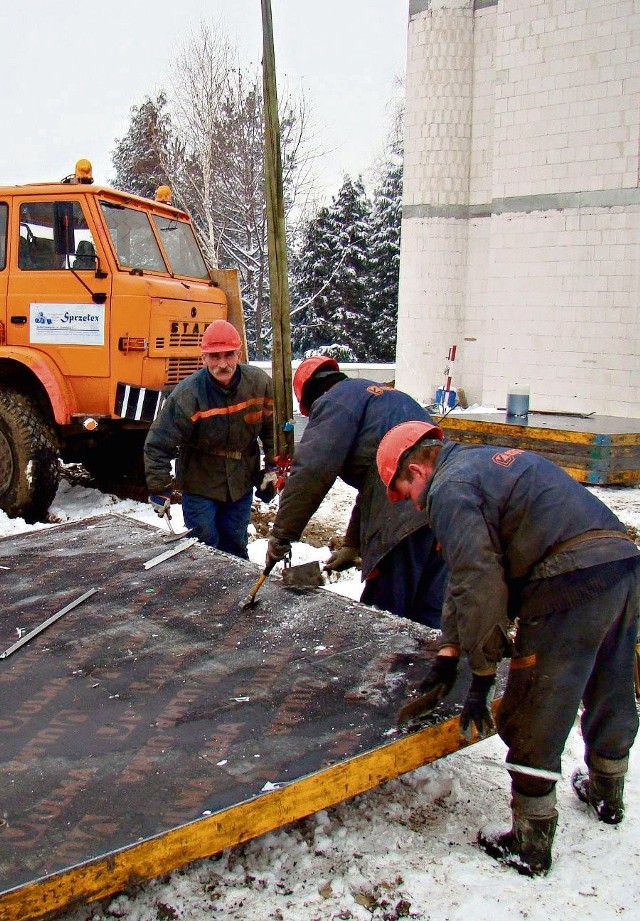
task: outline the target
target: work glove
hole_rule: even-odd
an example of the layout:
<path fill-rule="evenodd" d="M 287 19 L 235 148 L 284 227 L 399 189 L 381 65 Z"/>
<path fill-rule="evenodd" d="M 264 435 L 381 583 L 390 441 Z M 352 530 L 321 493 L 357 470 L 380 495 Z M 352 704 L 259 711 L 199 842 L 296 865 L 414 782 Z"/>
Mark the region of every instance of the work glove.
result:
<path fill-rule="evenodd" d="M 163 492 L 158 494 L 150 494 L 148 499 L 149 503 L 157 515 L 162 518 L 166 515 L 170 517 L 170 513 L 169 511 L 174 490 L 168 489 Z"/>
<path fill-rule="evenodd" d="M 284 559 L 291 551 L 291 544 L 289 540 L 283 540 L 273 537 L 269 538 L 265 563 L 265 568 L 272 569 L 274 565 Z"/>
<path fill-rule="evenodd" d="M 355 567 L 360 568 L 361 564 L 359 548 L 345 546 L 340 549 L 333 551 L 327 560 L 324 566 L 324 571 L 331 572 L 340 572 Z"/>
<path fill-rule="evenodd" d="M 472 680 L 469 691 L 460 716 L 460 727 L 461 733 L 469 742 L 472 737 L 474 724 L 480 737 L 485 737 L 495 728 L 491 712 L 489 708 L 489 702 L 493 695 L 493 690 L 495 682 L 495 675 L 478 675 L 474 674 Z"/>
<path fill-rule="evenodd" d="M 260 483 L 256 490 L 256 496 L 263 502 L 267 504 L 271 502 L 274 498 L 276 493 L 276 484 L 278 476 L 275 470 L 264 469 L 263 474 L 264 474 Z"/>
<path fill-rule="evenodd" d="M 402 723 L 413 718 L 431 713 L 440 702 L 451 690 L 455 682 L 459 660 L 457 656 L 451 656 L 437 655 L 430 665 L 427 674 L 418 687 L 419 696 L 408 700 L 400 709 L 398 713 L 398 722 Z"/>

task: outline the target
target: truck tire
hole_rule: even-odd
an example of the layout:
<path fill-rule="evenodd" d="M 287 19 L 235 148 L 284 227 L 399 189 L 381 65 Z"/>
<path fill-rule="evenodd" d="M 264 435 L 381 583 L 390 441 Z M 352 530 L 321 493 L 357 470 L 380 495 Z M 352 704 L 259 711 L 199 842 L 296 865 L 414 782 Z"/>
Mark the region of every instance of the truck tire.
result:
<path fill-rule="evenodd" d="M 92 478 L 97 488 L 104 492 L 115 493 L 118 497 L 145 501 L 147 497 L 144 469 L 143 449 L 147 429 L 143 431 L 125 431 L 110 433 L 95 449 L 81 453 L 81 462 Z"/>
<path fill-rule="evenodd" d="M 34 400 L 14 390 L 2 388 L 0 392 L 0 508 L 10 517 L 22 517 L 28 523 L 44 520 L 57 491 L 60 474 L 57 439 L 53 428 L 46 420 Z"/>

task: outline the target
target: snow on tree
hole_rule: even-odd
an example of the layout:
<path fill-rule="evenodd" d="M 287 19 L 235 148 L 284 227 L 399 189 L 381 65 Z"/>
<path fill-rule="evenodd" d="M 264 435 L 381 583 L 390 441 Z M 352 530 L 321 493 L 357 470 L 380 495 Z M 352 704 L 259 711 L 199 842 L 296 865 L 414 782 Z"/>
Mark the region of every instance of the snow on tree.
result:
<path fill-rule="evenodd" d="M 395 360 L 397 329 L 398 295 L 400 262 L 400 234 L 401 228 L 403 163 L 401 146 L 398 142 L 391 147 L 385 170 L 374 196 L 371 218 L 371 240 L 369 254 L 370 316 L 376 343 L 376 360 L 390 362 Z"/>
<path fill-rule="evenodd" d="M 141 106 L 132 106 L 130 123 L 127 133 L 123 138 L 116 141 L 116 147 L 112 155 L 112 161 L 115 171 L 114 187 L 131 192 L 149 198 L 153 198 L 158 187 L 168 182 L 168 177 L 162 165 L 162 152 L 168 145 L 171 132 L 166 96 L 159 92 L 155 99 L 146 96 Z"/>
<path fill-rule="evenodd" d="M 214 30 L 203 24 L 177 55 L 170 94 L 160 93 L 154 105 L 159 128 L 154 129 L 152 100 L 132 109 L 132 123 L 126 137 L 119 143 L 114 159 L 120 187 L 152 196 L 159 182 L 144 184 L 137 170 L 149 169 L 155 178 L 159 163 L 164 181 L 172 187 L 175 204 L 189 212 L 209 263 L 215 267 L 239 269 L 250 357 L 263 358 L 269 352 L 271 331 L 268 289 L 266 208 L 264 190 L 263 104 L 260 72 L 240 67 L 236 53 L 219 28 Z M 312 188 L 306 144 L 308 116 L 304 99 L 286 98 L 280 109 L 281 141 L 286 208 L 289 212 Z"/>
<path fill-rule="evenodd" d="M 369 292 L 368 288 L 371 203 L 367 195 L 361 178 L 354 180 L 346 176 L 330 207 L 323 207 L 308 224 L 293 264 L 295 306 L 292 310 L 292 336 L 294 350 L 299 353 L 331 344 L 347 345 L 359 361 L 368 361 L 374 349 L 368 316 Z"/>
<path fill-rule="evenodd" d="M 321 350 L 330 344 L 339 344 L 350 350 L 358 361 L 393 361 L 395 356 L 400 248 L 402 177 L 402 158 L 400 145 L 396 144 L 392 148 L 382 169 L 372 203 L 368 200 L 361 178 L 354 182 L 347 176 L 340 191 L 329 207 L 321 208 L 308 223 L 292 265 L 293 282 L 292 335 L 295 354 Z"/>

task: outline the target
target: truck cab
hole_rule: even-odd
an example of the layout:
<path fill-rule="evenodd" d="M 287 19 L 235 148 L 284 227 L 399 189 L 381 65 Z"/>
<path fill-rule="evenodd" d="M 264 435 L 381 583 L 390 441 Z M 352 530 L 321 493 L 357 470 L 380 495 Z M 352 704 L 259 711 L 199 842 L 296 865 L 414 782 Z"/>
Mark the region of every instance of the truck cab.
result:
<path fill-rule="evenodd" d="M 78 161 L 74 175 L 59 182 L 0 188 L 0 509 L 31 522 L 45 516 L 58 486 L 59 459 L 82 462 L 96 476 L 142 476 L 142 449 L 146 433 L 170 388 L 201 366 L 200 340 L 207 325 L 217 318 L 229 319 L 245 337 L 236 273 L 212 271 L 205 262 L 188 215 L 171 205 L 166 187 L 155 201 L 93 184 L 88 161 Z"/>

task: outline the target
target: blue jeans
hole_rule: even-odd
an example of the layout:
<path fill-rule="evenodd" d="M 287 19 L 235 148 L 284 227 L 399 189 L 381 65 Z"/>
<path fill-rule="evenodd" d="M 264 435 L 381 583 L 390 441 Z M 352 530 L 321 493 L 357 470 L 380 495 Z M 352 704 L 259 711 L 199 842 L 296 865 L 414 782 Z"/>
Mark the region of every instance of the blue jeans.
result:
<path fill-rule="evenodd" d="M 182 494 L 182 507 L 186 527 L 194 530 L 199 540 L 212 547 L 244 559 L 248 559 L 247 545 L 248 541 L 247 527 L 250 519 L 253 494 L 251 489 L 247 494 L 235 502 L 214 500 L 206 497 L 186 493 Z"/>
<path fill-rule="evenodd" d="M 432 532 L 427 528 L 420 528 L 402 540 L 386 554 L 377 566 L 377 575 L 365 581 L 360 601 L 433 628 L 440 628 L 442 606 L 448 573 L 441 554 L 436 551 L 436 542 Z"/>

